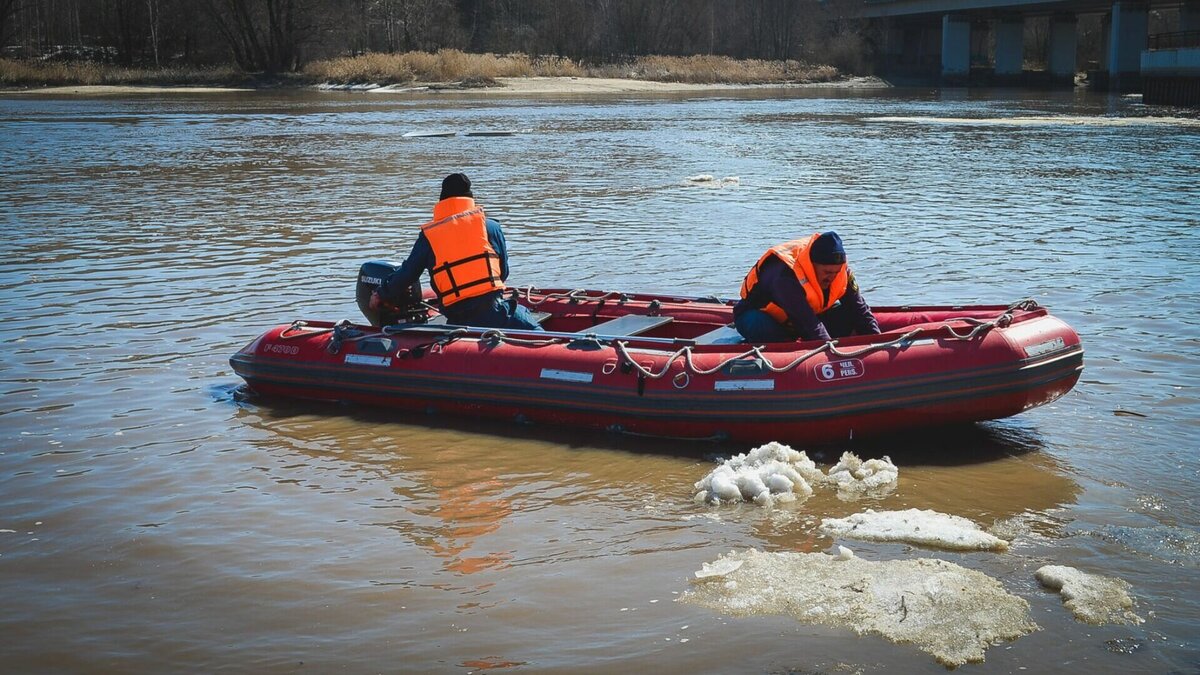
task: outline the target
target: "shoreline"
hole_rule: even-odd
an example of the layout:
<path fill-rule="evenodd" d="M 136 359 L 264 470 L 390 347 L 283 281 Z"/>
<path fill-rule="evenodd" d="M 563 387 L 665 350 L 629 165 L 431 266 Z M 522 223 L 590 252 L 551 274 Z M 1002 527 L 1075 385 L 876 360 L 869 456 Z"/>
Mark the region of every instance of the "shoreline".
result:
<path fill-rule="evenodd" d="M 702 84 L 615 78 L 564 77 L 496 77 L 497 86 L 465 86 L 460 83 L 414 83 L 402 85 L 349 85 L 311 84 L 256 87 L 221 86 L 121 85 L 58 85 L 42 87 L 12 87 L 0 89 L 1 95 L 69 95 L 92 96 L 175 93 L 190 94 L 306 90 L 333 92 L 355 92 L 379 94 L 421 94 L 544 95 L 651 93 L 678 93 L 756 89 L 810 89 L 814 88 L 859 89 L 887 88 L 891 85 L 874 76 L 852 77 L 837 81 L 806 83 L 729 84 L 721 83 Z"/>

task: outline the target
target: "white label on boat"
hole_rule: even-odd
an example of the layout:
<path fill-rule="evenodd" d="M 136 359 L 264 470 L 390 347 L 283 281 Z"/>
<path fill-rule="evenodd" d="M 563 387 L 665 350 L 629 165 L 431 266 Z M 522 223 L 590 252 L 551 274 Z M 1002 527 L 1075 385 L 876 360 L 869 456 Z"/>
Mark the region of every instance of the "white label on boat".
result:
<path fill-rule="evenodd" d="M 775 389 L 775 380 L 757 379 L 754 380 L 728 380 L 718 381 L 714 383 L 714 390 L 719 391 L 769 390 Z"/>
<path fill-rule="evenodd" d="M 356 354 L 347 354 L 344 359 L 344 363 L 351 364 L 377 366 L 381 366 L 385 367 L 390 366 L 392 361 L 391 357 L 387 357 Z"/>
<path fill-rule="evenodd" d="M 862 361 L 858 359 L 846 359 L 814 365 L 814 373 L 817 379 L 824 382 L 861 377 L 865 371 Z"/>
<path fill-rule="evenodd" d="M 572 382 L 579 382 L 590 383 L 593 379 L 593 374 L 589 372 L 578 372 L 543 368 L 539 376 L 544 379 L 548 379 Z"/>
<path fill-rule="evenodd" d="M 1044 354 L 1062 349 L 1066 346 L 1062 337 L 1056 337 L 1054 339 L 1025 347 L 1026 354 L 1030 357 L 1035 357 Z"/>

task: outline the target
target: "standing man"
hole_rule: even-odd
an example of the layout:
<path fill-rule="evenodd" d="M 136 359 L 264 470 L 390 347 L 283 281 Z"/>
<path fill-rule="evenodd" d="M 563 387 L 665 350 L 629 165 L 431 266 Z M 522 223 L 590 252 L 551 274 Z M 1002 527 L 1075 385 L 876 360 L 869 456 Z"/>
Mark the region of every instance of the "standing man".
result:
<path fill-rule="evenodd" d="M 390 275 L 371 297 L 370 306 L 374 310 L 381 303 L 396 304 L 406 289 L 419 279 L 422 272 L 428 270 L 431 286 L 442 306 L 442 311 L 449 324 L 482 327 L 542 330 L 527 308 L 518 304 L 515 297 L 505 298 L 505 282 L 509 273 L 506 245 L 500 223 L 486 216 L 483 209 L 475 203 L 469 178 L 463 173 L 453 173 L 443 180 L 439 200 L 433 210 L 433 219 L 423 226 L 409 255 L 398 270 Z"/>
<path fill-rule="evenodd" d="M 839 236 L 831 231 L 783 243 L 769 249 L 748 273 L 741 287 L 741 299 L 733 310 L 735 325 L 739 333 L 751 343 L 788 342 L 798 340 L 828 340 L 853 334 L 879 334 L 880 328 L 869 306 L 859 293 L 858 286 L 846 263 L 846 256 Z"/>

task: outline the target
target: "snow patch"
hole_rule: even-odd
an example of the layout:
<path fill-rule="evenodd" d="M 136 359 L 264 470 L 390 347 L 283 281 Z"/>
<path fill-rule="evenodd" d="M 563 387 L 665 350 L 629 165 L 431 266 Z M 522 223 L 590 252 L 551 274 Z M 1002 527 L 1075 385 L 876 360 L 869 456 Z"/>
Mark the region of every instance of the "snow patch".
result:
<path fill-rule="evenodd" d="M 855 556 L 848 550 L 835 556 L 822 553 L 762 552 L 754 549 L 722 555 L 713 565 L 739 566 L 720 576 L 698 577 L 680 599 L 737 616 L 766 615 L 790 615 L 801 623 L 845 627 L 861 634 L 875 633 L 900 644 L 911 644 L 951 667 L 984 660 L 984 651 L 991 645 L 1018 638 L 1038 628 L 1029 617 L 1029 603 L 1007 592 L 996 579 L 942 560 L 924 559 L 872 562 Z"/>
<path fill-rule="evenodd" d="M 954 550 L 980 550 L 1001 551 L 1008 550 L 1008 542 L 982 530 L 973 522 L 967 519 L 930 510 L 909 509 L 902 511 L 877 511 L 869 510 L 840 519 L 832 518 L 823 519 L 820 525 L 821 533 L 832 536 L 838 535 L 858 540 L 880 542 L 902 542 Z"/>
<path fill-rule="evenodd" d="M 1068 566 L 1047 565 L 1040 568 L 1035 572 L 1035 577 L 1046 588 L 1059 592 L 1066 606 L 1078 620 L 1097 625 L 1117 623 L 1139 624 L 1145 620 L 1132 612 L 1133 601 L 1128 592 L 1130 585 L 1122 579 L 1086 573 Z"/>

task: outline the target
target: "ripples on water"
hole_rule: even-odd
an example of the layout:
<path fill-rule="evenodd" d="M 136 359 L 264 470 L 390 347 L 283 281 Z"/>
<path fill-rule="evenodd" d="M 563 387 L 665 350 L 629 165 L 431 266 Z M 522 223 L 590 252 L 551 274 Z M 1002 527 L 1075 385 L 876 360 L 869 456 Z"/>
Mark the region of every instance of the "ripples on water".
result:
<path fill-rule="evenodd" d="M 672 602 L 699 564 L 733 547 L 820 551 L 832 543 L 813 534 L 819 518 L 873 508 L 936 508 L 1016 533 L 1008 556 L 934 554 L 995 575 L 1031 602 L 1043 631 L 989 652 L 983 670 L 1046 669 L 1049 652 L 1063 672 L 1194 668 L 1198 609 L 1189 575 L 1196 562 L 1199 304 L 1200 134 L 1196 116 L 1086 95 L 890 92 L 642 99 L 589 98 L 535 101 L 457 97 L 391 100 L 364 95 L 265 94 L 84 99 L 0 99 L 3 360 L 0 364 L 0 586 L 6 598 L 2 658 L 18 670 L 329 668 L 451 670 L 518 662 L 536 670 L 657 668 L 705 670 L 832 669 L 840 662 L 937 671 L 914 650 L 779 620 L 734 621 Z M 744 450 L 435 419 L 406 424 L 387 413 L 302 404 L 238 403 L 227 357 L 270 325 L 300 318 L 356 318 L 352 280 L 361 260 L 403 257 L 446 172 L 471 174 L 480 201 L 506 225 L 516 284 L 733 295 L 748 265 L 769 245 L 816 229 L 838 229 L 873 304 L 1003 302 L 1034 296 L 1080 330 L 1088 355 L 1078 390 L 1054 405 L 967 432 L 862 443 L 860 453 L 891 454 L 901 468 L 901 488 L 865 506 L 817 496 L 793 510 L 696 507 L 690 489 L 720 455 Z M 1124 577 L 1153 619 L 1138 630 L 1079 627 L 1032 580 L 1032 569 L 1048 561 Z M 513 137 L 402 138 L 404 132 L 431 128 L 526 130 Z M 686 179 L 699 174 L 740 177 L 736 184 L 702 186 Z M 1134 654 L 1112 654 L 1104 641 L 1145 640 Z M 859 551 L 880 558 L 916 553 L 878 544 Z"/>

